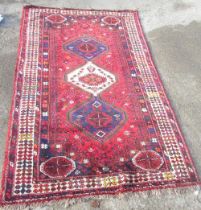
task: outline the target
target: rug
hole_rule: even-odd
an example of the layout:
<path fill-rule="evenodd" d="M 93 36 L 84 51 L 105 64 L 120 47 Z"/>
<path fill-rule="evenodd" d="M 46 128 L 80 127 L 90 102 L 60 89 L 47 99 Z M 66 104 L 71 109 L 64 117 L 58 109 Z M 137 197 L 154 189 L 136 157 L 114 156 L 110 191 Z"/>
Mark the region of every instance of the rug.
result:
<path fill-rule="evenodd" d="M 131 192 L 196 185 L 199 179 L 187 147 L 157 71 L 155 67 L 140 24 L 138 11 L 120 11 L 59 9 L 29 6 L 23 9 L 14 85 L 13 101 L 10 115 L 6 153 L 3 172 L 1 195 L 1 205 L 40 202 L 71 198 L 89 197 L 127 192 Z"/>

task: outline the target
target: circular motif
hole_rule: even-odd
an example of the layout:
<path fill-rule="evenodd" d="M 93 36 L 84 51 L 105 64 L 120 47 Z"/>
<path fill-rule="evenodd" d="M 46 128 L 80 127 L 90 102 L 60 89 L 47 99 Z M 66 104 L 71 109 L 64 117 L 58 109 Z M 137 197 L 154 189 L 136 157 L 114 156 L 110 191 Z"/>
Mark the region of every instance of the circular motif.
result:
<path fill-rule="evenodd" d="M 161 156 L 156 152 L 152 150 L 144 150 L 139 152 L 134 156 L 132 160 L 133 164 L 140 168 L 144 170 L 156 170 L 160 169 L 164 162 Z"/>
<path fill-rule="evenodd" d="M 53 157 L 42 163 L 40 167 L 40 171 L 44 174 L 51 178 L 64 178 L 68 175 L 72 173 L 76 168 L 75 162 L 71 159 L 63 156 L 59 156 L 57 157 Z"/>
<path fill-rule="evenodd" d="M 102 20 L 105 24 L 110 25 L 116 26 L 116 25 L 120 23 L 120 19 L 114 16 L 107 16 L 102 19 Z"/>

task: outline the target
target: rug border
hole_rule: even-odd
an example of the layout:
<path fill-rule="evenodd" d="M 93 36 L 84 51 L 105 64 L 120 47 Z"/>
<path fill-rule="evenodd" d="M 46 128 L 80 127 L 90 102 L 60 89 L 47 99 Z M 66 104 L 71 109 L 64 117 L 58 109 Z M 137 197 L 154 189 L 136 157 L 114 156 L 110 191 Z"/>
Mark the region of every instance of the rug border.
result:
<path fill-rule="evenodd" d="M 10 142 L 9 137 L 10 139 L 11 128 L 13 117 L 13 113 L 15 102 L 14 97 L 16 94 L 17 77 L 18 71 L 18 66 L 20 59 L 19 57 L 21 48 L 22 40 L 22 35 L 24 18 L 26 6 L 24 6 L 21 14 L 20 27 L 18 34 L 19 36 L 18 41 L 17 56 L 15 64 L 12 85 L 12 95 L 9 112 L 7 127 L 7 134 L 5 138 L 6 139 L 5 146 L 4 156 L 4 160 L 2 168 L 1 177 L 0 196 L 0 206 L 3 205 L 3 195 L 5 187 L 5 181 L 6 177 L 7 177 L 5 172 L 7 171 L 8 159 L 9 154 Z"/>
<path fill-rule="evenodd" d="M 193 159 L 188 145 L 184 134 L 182 130 L 181 126 L 175 111 L 174 110 L 172 103 L 174 101 L 170 100 L 170 96 L 165 88 L 164 83 L 162 80 L 162 78 L 160 72 L 159 72 L 157 67 L 154 61 L 150 46 L 145 33 L 143 29 L 143 28 L 142 24 L 140 20 L 139 14 L 138 12 L 137 17 L 138 25 L 140 30 L 140 34 L 142 38 L 146 48 L 148 51 L 148 55 L 152 64 L 153 68 L 156 73 L 157 78 L 162 85 L 161 85 L 163 92 L 164 90 L 165 95 L 165 99 L 167 100 L 169 108 L 170 108 L 171 112 L 173 115 L 173 119 L 175 120 L 176 124 L 176 126 L 181 137 L 183 144 L 184 142 L 185 149 L 192 164 L 194 172 L 199 183 L 200 182 L 201 182 L 199 174 L 196 168 L 196 165 Z"/>
<path fill-rule="evenodd" d="M 82 198 L 89 198 L 93 199 L 95 195 L 97 198 L 106 195 L 106 196 L 117 195 L 124 193 L 135 192 L 143 192 L 152 191 L 156 190 L 160 192 L 161 190 L 168 189 L 178 189 L 186 187 L 201 186 L 201 183 L 199 175 L 197 171 L 189 149 L 177 118 L 171 103 L 168 96 L 169 96 L 165 88 L 159 72 L 152 56 L 150 47 L 142 26 L 140 19 L 139 10 L 120 10 L 86 9 L 64 8 L 56 8 L 39 6 L 31 5 L 27 5 L 23 7 L 21 18 L 18 42 L 17 56 L 14 73 L 11 103 L 8 120 L 8 124 L 7 135 L 5 144 L 4 159 L 2 170 L 1 186 L 0 193 L 0 206 L 11 206 L 16 204 L 21 205 L 25 204 L 28 205 L 32 204 L 36 204 L 41 205 L 39 204 L 43 202 L 54 201 L 52 202 L 66 199 L 70 200 Z M 20 59 L 19 55 L 20 55 L 21 46 L 22 42 L 22 35 L 24 27 L 24 23 L 25 11 L 30 8 L 34 8 L 61 9 L 69 10 L 88 11 L 100 11 L 123 12 L 129 12 L 134 14 L 132 15 L 136 15 L 137 25 L 140 31 L 139 32 L 142 38 L 146 48 L 148 50 L 148 54 L 149 58 L 152 63 L 155 72 L 161 84 L 163 90 L 165 94 L 165 98 L 167 101 L 175 121 L 176 121 L 178 130 L 180 134 L 185 145 L 185 149 L 192 164 L 193 169 L 196 176 L 197 180 L 196 182 L 188 183 L 179 183 L 179 186 L 164 186 L 160 187 L 156 186 L 148 187 L 141 189 L 126 189 L 120 188 L 118 192 L 103 192 L 97 193 L 99 192 L 88 193 L 81 195 L 75 195 L 75 197 L 68 197 L 68 195 L 59 198 L 55 197 L 51 198 L 46 198 L 39 200 L 34 200 L 26 202 L 21 201 L 6 202 L 3 200 L 3 196 L 5 188 L 6 173 L 7 169 L 9 152 L 10 142 L 9 137 L 10 137 L 12 121 L 14 116 L 12 116 L 14 108 L 14 97 L 16 94 L 17 76 L 18 70 L 18 66 Z"/>

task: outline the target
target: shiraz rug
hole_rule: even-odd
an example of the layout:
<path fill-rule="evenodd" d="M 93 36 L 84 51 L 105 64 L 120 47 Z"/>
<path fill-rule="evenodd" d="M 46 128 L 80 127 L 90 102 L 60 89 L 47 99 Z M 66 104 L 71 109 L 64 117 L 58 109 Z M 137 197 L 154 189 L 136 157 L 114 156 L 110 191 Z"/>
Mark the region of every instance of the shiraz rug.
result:
<path fill-rule="evenodd" d="M 21 23 L 20 38 L 15 76 L 13 100 L 10 116 L 8 133 L 6 154 L 2 180 L 1 205 L 64 199 L 107 194 L 117 194 L 121 192 L 138 191 L 167 188 L 173 188 L 198 184 L 199 179 L 181 132 L 157 71 L 153 63 L 140 23 L 138 11 L 122 11 L 58 9 L 28 6 L 24 8 Z"/>

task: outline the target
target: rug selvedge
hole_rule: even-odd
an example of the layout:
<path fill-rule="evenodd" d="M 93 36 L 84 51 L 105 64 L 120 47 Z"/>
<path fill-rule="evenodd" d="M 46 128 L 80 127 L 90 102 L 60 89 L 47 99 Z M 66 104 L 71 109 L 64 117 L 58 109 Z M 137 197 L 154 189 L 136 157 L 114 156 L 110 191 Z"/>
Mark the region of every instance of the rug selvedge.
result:
<path fill-rule="evenodd" d="M 170 187 L 176 187 L 196 184 L 199 180 L 189 153 L 160 79 L 154 65 L 141 28 L 137 11 L 97 11 L 25 7 L 23 14 L 18 59 L 15 82 L 15 91 L 9 126 L 7 154 L 6 156 L 2 186 L 2 204 L 8 204 L 49 200 L 106 194 L 114 194 L 127 191 L 139 191 Z"/>

